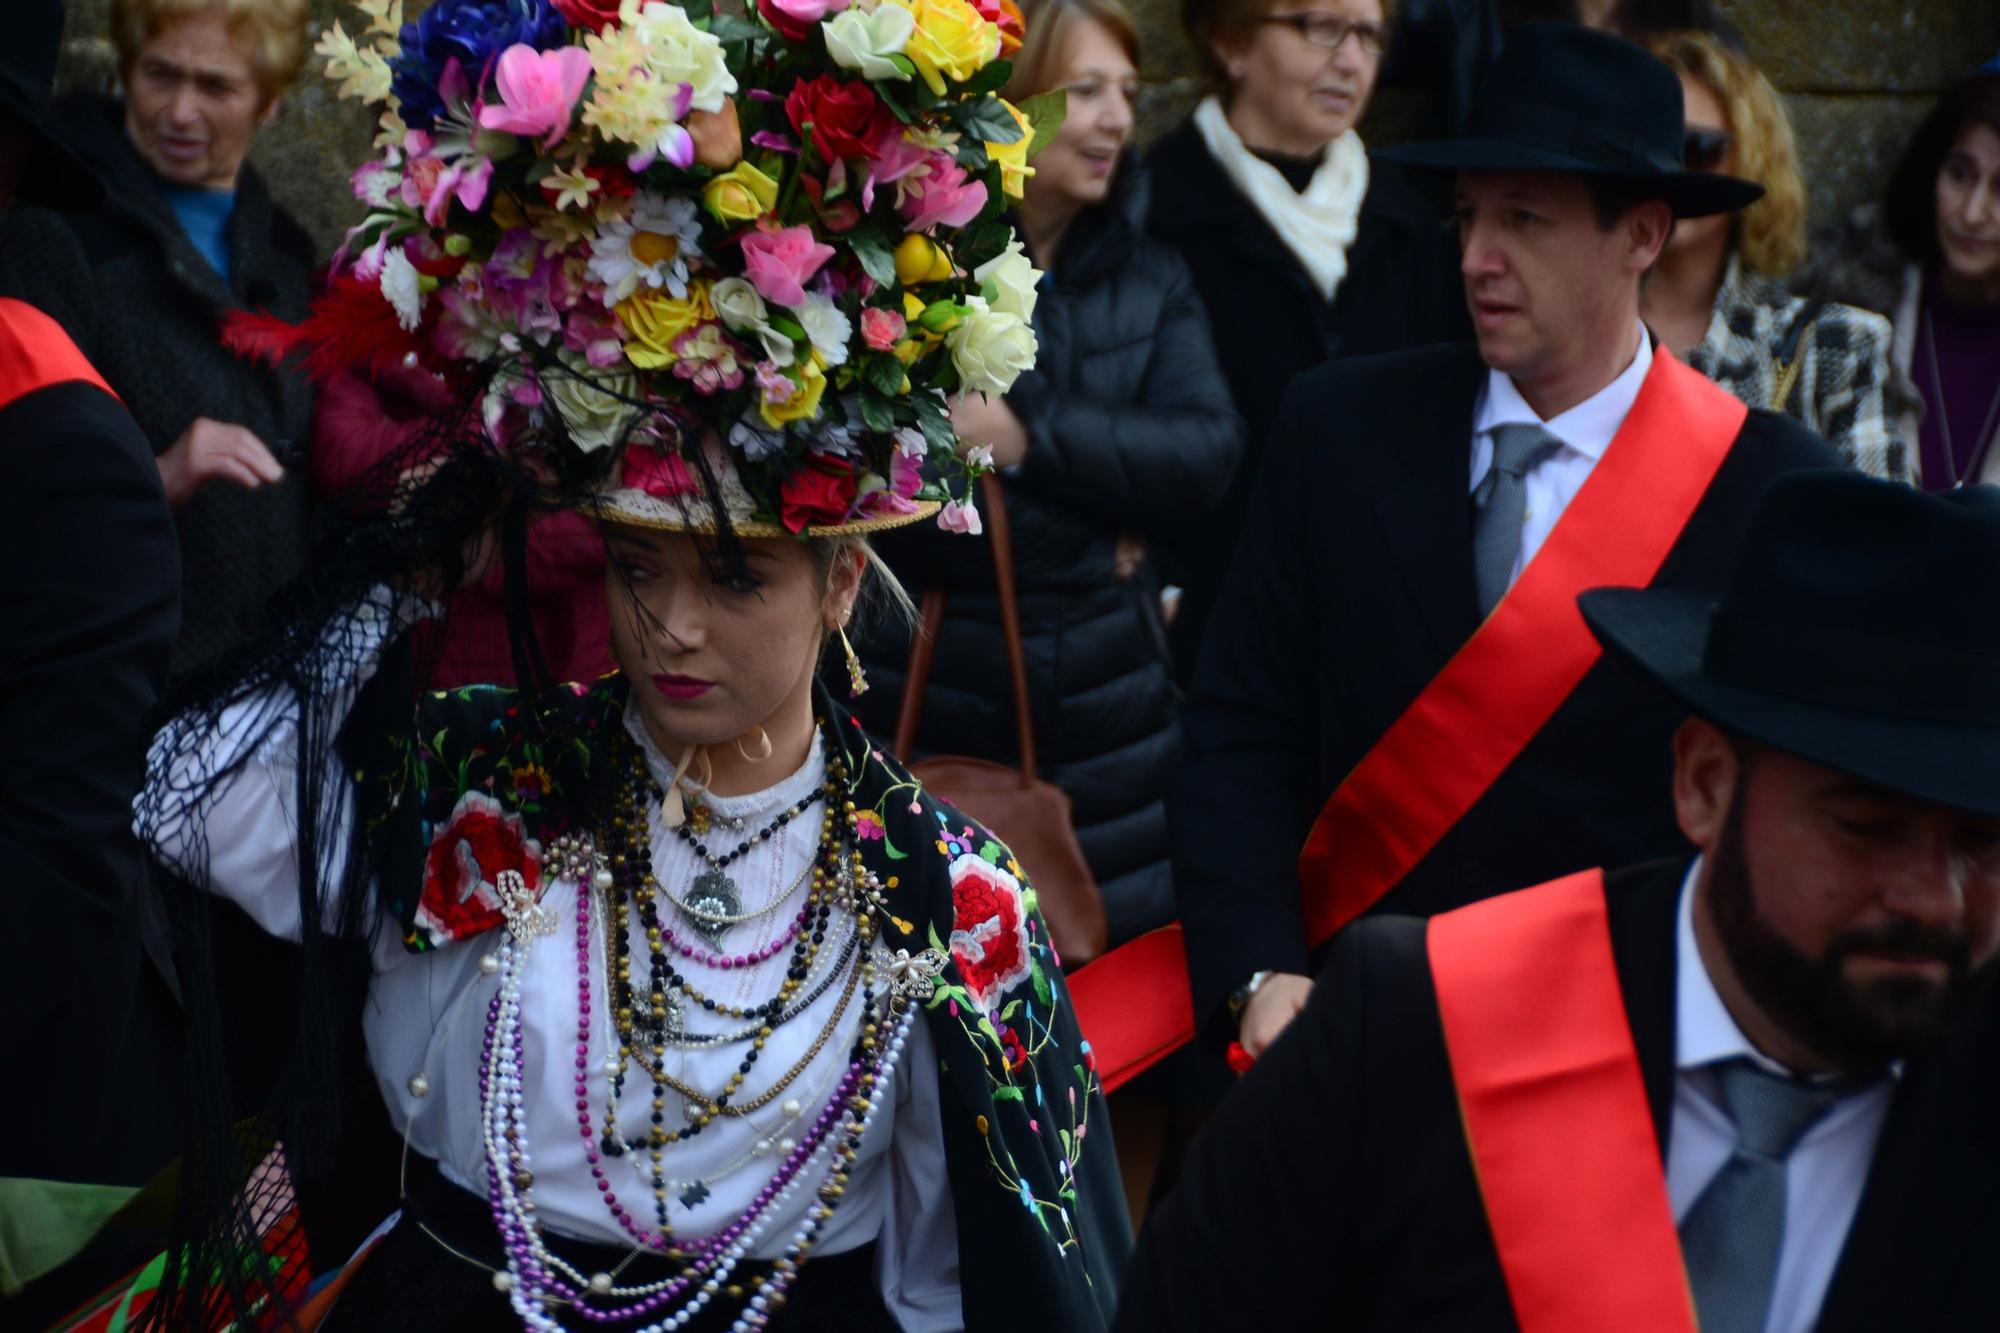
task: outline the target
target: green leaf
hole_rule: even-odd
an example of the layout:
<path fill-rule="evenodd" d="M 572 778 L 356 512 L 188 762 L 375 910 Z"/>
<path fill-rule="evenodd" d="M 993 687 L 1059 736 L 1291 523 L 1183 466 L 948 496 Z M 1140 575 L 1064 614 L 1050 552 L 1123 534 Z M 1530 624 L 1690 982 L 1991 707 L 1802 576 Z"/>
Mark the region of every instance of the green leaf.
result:
<path fill-rule="evenodd" d="M 710 34 L 721 42 L 729 43 L 755 40 L 763 35 L 764 30 L 760 25 L 734 15 L 721 14 L 713 16 L 708 29 Z"/>
<path fill-rule="evenodd" d="M 886 398 L 893 399 L 900 395 L 907 373 L 901 361 L 892 354 L 878 353 L 864 357 L 862 364 L 862 381 Z"/>
<path fill-rule="evenodd" d="M 884 841 L 884 847 L 888 859 L 893 861 L 907 859 L 908 854 L 898 850 L 885 834 Z"/>
<path fill-rule="evenodd" d="M 953 256 L 958 265 L 968 273 L 1003 252 L 1014 235 L 1012 228 L 1003 221 L 991 220 L 974 224 L 963 231 L 953 249 Z"/>
<path fill-rule="evenodd" d="M 1051 988 L 1042 968 L 1039 963 L 1031 961 L 1031 968 L 1032 978 L 1037 998 L 1045 1005 L 1053 1006 L 1053 996 Z"/>
<path fill-rule="evenodd" d="M 1005 848 L 997 841 L 989 839 L 980 847 L 979 856 L 989 864 L 997 866 L 1005 853 Z"/>
<path fill-rule="evenodd" d="M 983 142 L 1002 145 L 1018 142 L 1025 134 L 1019 123 L 997 99 L 982 97 L 957 104 L 953 109 L 953 118 L 963 132 Z"/>
<path fill-rule="evenodd" d="M 1059 133 L 1066 117 L 1067 90 L 1057 89 L 1028 98 L 1019 104 L 1018 109 L 1028 116 L 1035 129 L 1028 151 L 1030 160 Z"/>
<path fill-rule="evenodd" d="M 884 287 L 893 287 L 897 280 L 895 270 L 893 251 L 885 240 L 873 231 L 857 229 L 849 234 L 848 240 L 867 274 Z"/>
<path fill-rule="evenodd" d="M 914 413 L 917 425 L 930 448 L 949 450 L 955 448 L 957 439 L 943 405 L 936 396 L 928 393 L 911 394 L 908 401 Z"/>
<path fill-rule="evenodd" d="M 999 1033 L 990 1019 L 982 1015 L 977 1025 L 979 1030 L 993 1042 L 997 1045 L 1000 1041 Z"/>
<path fill-rule="evenodd" d="M 998 1101 L 1002 1100 L 1025 1101 L 1020 1087 L 1010 1084 L 996 1087 L 993 1092 L 994 1100 Z"/>
<path fill-rule="evenodd" d="M 937 950 L 941 953 L 947 952 L 944 945 L 941 941 L 934 922 L 927 925 L 927 940 L 930 947 Z"/>
<path fill-rule="evenodd" d="M 1058 1126 L 1058 1134 L 1065 1156 L 1072 1156 L 1072 1142 L 1070 1132 Z"/>
<path fill-rule="evenodd" d="M 1017 999 L 1008 1003 L 1003 1009 L 1000 1016 L 1002 1021 L 1011 1021 L 1020 1008 L 1022 1002 Z"/>
<path fill-rule="evenodd" d="M 955 145 L 954 156 L 958 164 L 970 174 L 975 176 L 983 174 L 991 164 L 991 159 L 983 143 L 975 139 L 962 136 Z"/>
<path fill-rule="evenodd" d="M 997 59 L 984 66 L 959 87 L 965 95 L 978 95 L 997 91 L 1005 85 L 1014 68 L 1010 61 Z M 896 56 L 891 59 L 907 60 L 907 57 Z"/>
<path fill-rule="evenodd" d="M 895 427 L 894 407 L 880 394 L 864 385 L 860 398 L 863 421 L 869 431 L 881 434 L 891 432 Z"/>

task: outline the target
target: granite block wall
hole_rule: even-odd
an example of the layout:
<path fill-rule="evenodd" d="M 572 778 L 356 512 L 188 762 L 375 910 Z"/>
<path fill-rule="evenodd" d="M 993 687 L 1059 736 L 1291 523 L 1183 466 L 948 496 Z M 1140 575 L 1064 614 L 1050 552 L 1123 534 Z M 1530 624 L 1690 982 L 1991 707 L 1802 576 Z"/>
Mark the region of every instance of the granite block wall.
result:
<path fill-rule="evenodd" d="M 1903 134 L 1937 93 L 1955 77 L 2000 50 L 2000 0 L 1722 0 L 1723 11 L 1742 33 L 1752 53 L 1788 98 L 1807 163 L 1815 226 L 1823 226 L 1879 188 Z M 315 66 L 286 97 L 275 123 L 260 135 L 253 159 L 278 195 L 329 252 L 357 213 L 346 187 L 347 173 L 366 153 L 370 126 L 356 105 L 336 101 L 317 73 Z M 1145 48 L 1140 134 L 1148 138 L 1179 120 L 1195 98 L 1194 66 L 1178 29 L 1179 0 L 1128 0 L 1140 19 Z M 71 0 L 64 80 L 72 86 L 112 88 L 117 77 L 108 32 L 109 0 Z M 1391 90 L 1380 97 L 1363 132 L 1374 143 L 1403 138 L 1414 119 L 1412 103 Z M 313 34 L 349 10 L 341 0 L 313 0 Z"/>

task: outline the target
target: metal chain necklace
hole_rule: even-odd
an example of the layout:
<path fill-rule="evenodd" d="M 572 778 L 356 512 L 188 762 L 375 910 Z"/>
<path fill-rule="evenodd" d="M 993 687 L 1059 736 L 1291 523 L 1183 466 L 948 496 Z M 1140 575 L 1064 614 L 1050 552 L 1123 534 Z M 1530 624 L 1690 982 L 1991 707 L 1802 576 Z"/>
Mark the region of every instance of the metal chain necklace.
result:
<path fill-rule="evenodd" d="M 1995 392 L 1978 433 L 1974 438 L 1972 453 L 1962 476 L 1952 438 L 1950 414 L 1944 395 L 1932 313 L 1927 304 L 1924 313 L 1924 329 L 1929 375 L 1942 438 L 1943 450 L 1952 490 L 1978 478 L 1994 434 L 1995 423 L 2000 420 L 2000 388 Z"/>
<path fill-rule="evenodd" d="M 728 853 L 719 856 L 709 850 L 685 822 L 675 827 L 675 831 L 706 864 L 707 869 L 698 875 L 684 898 L 672 900 L 689 928 L 708 942 L 710 949 L 718 949 L 727 926 L 750 917 L 743 915 L 742 897 L 735 879 L 727 873 L 727 867 L 770 838 L 819 800 L 829 798 L 832 786 L 828 781 L 791 804 Z"/>

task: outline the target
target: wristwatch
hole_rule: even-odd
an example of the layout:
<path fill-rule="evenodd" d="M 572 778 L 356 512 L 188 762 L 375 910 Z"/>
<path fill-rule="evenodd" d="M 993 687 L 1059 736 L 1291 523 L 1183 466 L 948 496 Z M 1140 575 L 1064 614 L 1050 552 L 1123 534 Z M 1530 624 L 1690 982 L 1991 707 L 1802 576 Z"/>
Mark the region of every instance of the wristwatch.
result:
<path fill-rule="evenodd" d="M 1242 1014 L 1251 999 L 1257 991 L 1274 973 L 1274 969 L 1264 969 L 1254 973 L 1247 982 L 1229 995 L 1227 1003 L 1232 1019 L 1240 1023 Z"/>

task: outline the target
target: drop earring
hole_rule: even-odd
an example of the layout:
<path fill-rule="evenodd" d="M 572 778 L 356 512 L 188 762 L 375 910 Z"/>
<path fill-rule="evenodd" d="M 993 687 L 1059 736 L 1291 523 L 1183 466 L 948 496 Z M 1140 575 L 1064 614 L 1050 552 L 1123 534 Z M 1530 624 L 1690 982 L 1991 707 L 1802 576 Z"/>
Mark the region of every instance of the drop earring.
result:
<path fill-rule="evenodd" d="M 850 683 L 850 697 L 858 698 L 868 690 L 868 683 L 859 657 L 845 633 L 843 625 L 835 625 L 835 629 L 843 647 Z"/>

